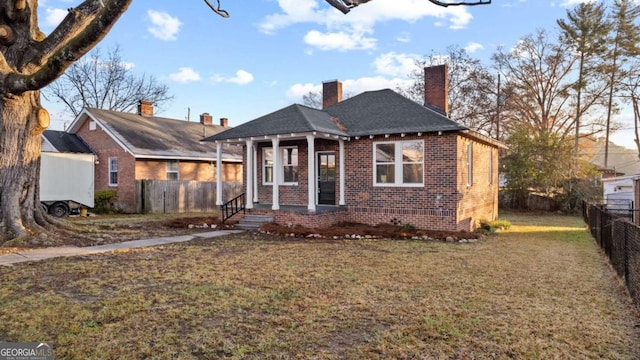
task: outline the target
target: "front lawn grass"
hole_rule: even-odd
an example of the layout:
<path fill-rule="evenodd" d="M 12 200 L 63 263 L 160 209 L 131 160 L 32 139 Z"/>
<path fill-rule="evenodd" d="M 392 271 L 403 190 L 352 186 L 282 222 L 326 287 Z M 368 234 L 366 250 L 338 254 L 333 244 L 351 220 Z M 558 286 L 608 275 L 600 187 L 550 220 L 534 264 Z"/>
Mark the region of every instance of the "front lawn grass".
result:
<path fill-rule="evenodd" d="M 507 214 L 512 228 L 474 244 L 454 244 L 409 240 L 263 240 L 256 233 L 84 257 L 65 258 L 0 268 L 0 342 L 53 342 L 56 359 L 170 359 L 209 359 L 213 358 L 260 359 L 640 359 L 640 329 L 636 309 L 578 217 Z"/>

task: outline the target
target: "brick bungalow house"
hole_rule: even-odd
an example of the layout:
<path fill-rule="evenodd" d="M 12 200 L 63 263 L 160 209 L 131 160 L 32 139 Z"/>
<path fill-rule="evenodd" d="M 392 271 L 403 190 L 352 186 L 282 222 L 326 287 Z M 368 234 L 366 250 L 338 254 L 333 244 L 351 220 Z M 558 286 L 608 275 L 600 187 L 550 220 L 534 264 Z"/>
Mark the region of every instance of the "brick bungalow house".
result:
<path fill-rule="evenodd" d="M 502 144 L 472 131 L 448 118 L 448 79 L 446 66 L 425 68 L 425 106 L 421 105 L 388 89 L 366 92 L 342 101 L 342 84 L 337 81 L 323 83 L 323 109 L 319 110 L 300 105 L 292 105 L 205 139 L 216 143 L 218 154 L 223 155 L 222 144 L 241 144 L 244 150 L 243 163 L 245 171 L 246 209 L 251 214 L 269 214 L 278 223 L 322 227 L 345 221 L 364 223 L 374 225 L 382 223 L 410 224 L 418 228 L 455 231 L 474 229 L 480 220 L 494 220 L 498 214 L 498 150 Z"/>
<path fill-rule="evenodd" d="M 221 119 L 220 125 L 214 125 L 211 116 L 207 113 L 201 114 L 199 123 L 153 116 L 153 103 L 140 101 L 137 114 L 89 108 L 84 109 L 72 122 L 66 132 L 76 135 L 94 151 L 98 158 L 98 163 L 95 170 L 95 190 L 113 189 L 117 191 L 117 207 L 122 211 L 131 213 L 136 211 L 135 181 L 144 179 L 167 180 L 217 181 L 216 168 L 222 168 L 221 176 L 223 181 L 242 182 L 242 158 L 241 149 L 235 146 L 224 147 L 225 153 L 220 164 L 216 166 L 216 155 L 211 153 L 210 147 L 200 143 L 201 138 L 215 134 L 228 128 L 227 119 Z"/>

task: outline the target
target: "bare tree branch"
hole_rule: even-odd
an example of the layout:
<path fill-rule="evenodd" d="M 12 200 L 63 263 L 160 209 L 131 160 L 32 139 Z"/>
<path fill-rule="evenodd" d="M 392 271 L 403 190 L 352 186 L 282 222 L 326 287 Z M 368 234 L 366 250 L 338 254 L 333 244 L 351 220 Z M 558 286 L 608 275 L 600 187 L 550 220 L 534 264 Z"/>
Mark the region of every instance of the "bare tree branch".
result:
<path fill-rule="evenodd" d="M 23 64 L 25 74 L 11 73 L 5 80 L 5 93 L 21 93 L 27 91 L 37 90 L 47 85 L 63 74 L 68 67 L 83 56 L 101 41 L 122 14 L 126 11 L 132 0 L 85 0 L 79 7 L 72 9 L 63 22 L 43 41 L 39 43 L 34 38 L 34 51 L 28 59 L 29 64 Z"/>

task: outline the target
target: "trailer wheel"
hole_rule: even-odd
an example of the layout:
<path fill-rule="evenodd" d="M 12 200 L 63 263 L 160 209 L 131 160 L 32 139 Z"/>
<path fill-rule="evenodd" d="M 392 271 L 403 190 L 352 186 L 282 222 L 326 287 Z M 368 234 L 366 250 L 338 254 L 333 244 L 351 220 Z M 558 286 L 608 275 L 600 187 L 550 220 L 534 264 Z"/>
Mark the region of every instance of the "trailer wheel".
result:
<path fill-rule="evenodd" d="M 69 210 L 68 206 L 64 203 L 61 202 L 57 202 L 55 203 L 49 207 L 49 214 L 50 214 L 57 217 L 63 217 L 68 215 L 69 214 Z"/>

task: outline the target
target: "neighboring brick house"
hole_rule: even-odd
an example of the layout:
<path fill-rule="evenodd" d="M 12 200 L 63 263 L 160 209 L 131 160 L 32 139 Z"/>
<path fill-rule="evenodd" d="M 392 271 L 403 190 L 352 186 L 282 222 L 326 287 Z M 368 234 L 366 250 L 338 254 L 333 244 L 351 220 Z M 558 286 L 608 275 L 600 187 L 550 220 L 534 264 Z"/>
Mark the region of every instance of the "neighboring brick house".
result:
<path fill-rule="evenodd" d="M 216 181 L 216 155 L 211 153 L 210 147 L 199 142 L 202 138 L 215 134 L 228 128 L 227 119 L 221 119 L 221 125 L 213 125 L 211 116 L 207 113 L 200 115 L 200 122 L 193 122 L 157 117 L 153 115 L 153 103 L 140 101 L 137 114 L 89 108 L 84 109 L 74 120 L 66 131 L 76 135 L 92 148 L 98 157 L 95 173 L 95 190 L 113 189 L 117 191 L 117 207 L 124 212 L 136 212 L 135 181 L 144 179 L 171 180 Z M 242 182 L 242 161 L 241 148 L 229 147 L 225 152 L 222 163 L 222 181 Z"/>
<path fill-rule="evenodd" d="M 471 131 L 447 117 L 447 66 L 425 68 L 425 107 L 390 90 L 370 91 L 342 101 L 342 84 L 337 81 L 323 83 L 323 111 L 300 105 L 292 105 L 206 139 L 216 142 L 218 151 L 227 143 L 243 145 L 247 209 L 251 214 L 264 213 L 271 214 L 278 223 L 323 227 L 343 221 L 359 222 L 374 225 L 381 223 L 409 224 L 419 228 L 456 231 L 474 229 L 481 220 L 493 221 L 498 215 L 498 149 L 504 147 L 501 143 Z"/>

